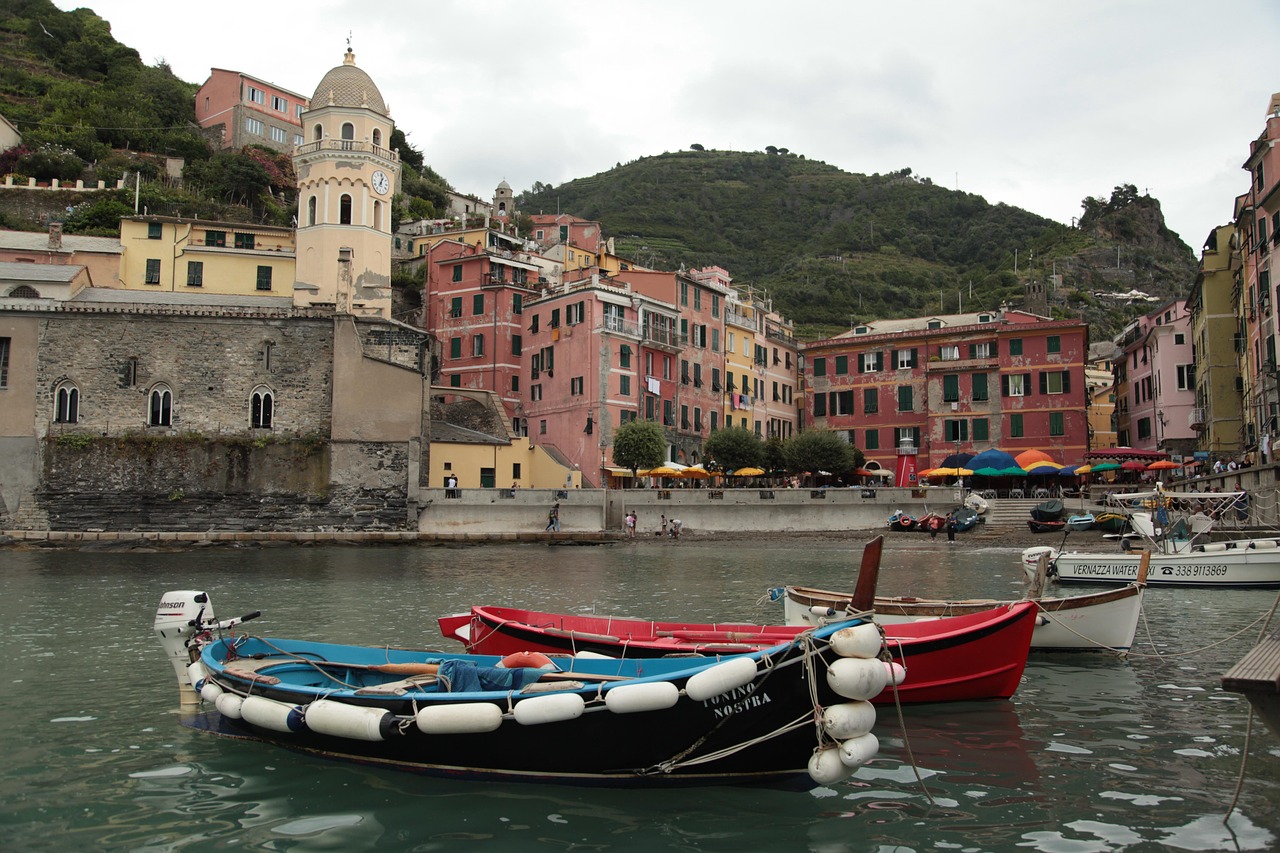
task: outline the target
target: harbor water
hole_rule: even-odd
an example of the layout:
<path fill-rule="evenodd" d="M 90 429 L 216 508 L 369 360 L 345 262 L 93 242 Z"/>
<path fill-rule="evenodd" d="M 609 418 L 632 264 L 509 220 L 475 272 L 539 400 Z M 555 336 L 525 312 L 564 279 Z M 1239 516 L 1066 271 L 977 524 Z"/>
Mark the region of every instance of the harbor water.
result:
<path fill-rule="evenodd" d="M 1259 723 L 1252 731 L 1248 769 L 1238 806 L 1225 824 L 1246 744 L 1247 701 L 1218 687 L 1221 674 L 1251 647 L 1275 591 L 1149 589 L 1135 654 L 1036 654 L 1013 700 L 906 708 L 879 708 L 880 755 L 844 783 L 806 790 L 718 787 L 672 790 L 611 790 L 554 785 L 474 783 L 330 762 L 255 742 L 220 738 L 179 725 L 176 679 L 150 629 L 156 604 L 168 589 L 206 589 L 222 619 L 260 609 L 264 616 L 244 627 L 265 635 L 458 650 L 441 639 L 435 619 L 477 603 L 691 621 L 780 621 L 781 604 L 761 602 L 769 587 L 790 583 L 849 590 L 862 553 L 858 542 L 779 538 L 730 542 L 642 540 L 595 547 L 542 545 L 220 548 L 151 553 L 61 549 L 0 552 L 0 615 L 6 636 L 0 661 L 0 850 L 275 851 L 600 850 L 978 851 L 1275 850 L 1280 844 L 1280 743 Z M 902 537 L 887 540 L 880 580 L 882 595 L 1018 597 L 1024 588 L 1017 551 Z M 563 750 L 608 750 L 609 744 L 564 742 Z"/>

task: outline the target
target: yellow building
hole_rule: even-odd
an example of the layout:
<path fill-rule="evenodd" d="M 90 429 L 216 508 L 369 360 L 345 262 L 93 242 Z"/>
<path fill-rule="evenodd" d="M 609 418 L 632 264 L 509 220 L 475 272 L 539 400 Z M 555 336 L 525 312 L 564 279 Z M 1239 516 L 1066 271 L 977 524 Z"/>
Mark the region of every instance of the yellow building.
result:
<path fill-rule="evenodd" d="M 1190 416 L 1190 425 L 1197 433 L 1195 450 L 1217 456 L 1233 456 L 1241 453 L 1244 426 L 1241 377 L 1237 349 L 1238 322 L 1235 309 L 1236 272 L 1233 268 L 1230 244 L 1235 231 L 1234 225 L 1224 225 L 1211 230 L 1203 247 L 1198 275 L 1187 300 L 1195 356 L 1194 383 L 1196 402 Z M 1271 312 L 1271 293 L 1264 291 L 1257 294 L 1257 305 L 1264 317 Z"/>
<path fill-rule="evenodd" d="M 151 216 L 122 217 L 120 243 L 123 249 L 116 282 L 94 282 L 98 286 L 130 290 L 292 297 L 295 267 L 295 246 L 292 228 Z"/>
<path fill-rule="evenodd" d="M 753 429 L 762 435 L 762 427 L 755 415 L 755 402 L 762 396 L 764 363 L 757 363 L 757 308 L 749 302 L 742 302 L 732 290 L 724 308 L 725 336 L 726 399 L 724 413 L 725 426 Z"/>
<path fill-rule="evenodd" d="M 457 477 L 456 488 L 539 489 L 579 488 L 581 484 L 581 472 L 551 457 L 545 448 L 532 445 L 527 437 L 499 437 L 443 422 L 435 422 L 432 426 L 432 436 L 430 452 L 430 485 L 438 488 L 445 487 L 450 476 Z"/>

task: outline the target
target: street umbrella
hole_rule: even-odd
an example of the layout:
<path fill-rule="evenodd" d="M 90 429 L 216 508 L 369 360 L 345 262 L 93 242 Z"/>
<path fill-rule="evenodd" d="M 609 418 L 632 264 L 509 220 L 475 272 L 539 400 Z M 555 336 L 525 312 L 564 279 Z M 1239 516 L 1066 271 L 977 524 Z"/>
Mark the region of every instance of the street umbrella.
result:
<path fill-rule="evenodd" d="M 1057 475 L 1064 466 L 1051 462 L 1042 462 L 1035 463 L 1035 464 L 1026 471 L 1030 475 Z"/>
<path fill-rule="evenodd" d="M 1073 476 L 1086 474 L 1094 470 L 1093 466 L 1086 463 L 1076 465 L 1063 467 L 1058 473 L 1062 476 Z"/>
<path fill-rule="evenodd" d="M 1003 476 L 1026 476 L 1028 472 L 1021 467 L 1014 465 L 1002 469 L 1000 473 Z"/>
<path fill-rule="evenodd" d="M 1124 462 L 1119 466 L 1122 470 L 1137 471 L 1142 471 L 1146 470 L 1146 464 L 1137 460 L 1129 460 Z"/>
<path fill-rule="evenodd" d="M 928 469 L 917 473 L 918 478 L 931 478 L 935 476 L 944 476 L 944 474 L 940 473 L 943 469 Z"/>
<path fill-rule="evenodd" d="M 1038 464 L 1044 462 L 1052 463 L 1054 461 L 1050 455 L 1040 450 L 1027 450 L 1018 454 L 1015 458 L 1016 464 L 1029 471 Z"/>
<path fill-rule="evenodd" d="M 991 448 L 979 454 L 968 461 L 965 466 L 976 471 L 981 468 L 987 468 L 1002 469 L 1016 466 L 1017 462 L 1011 454 L 995 448 Z"/>
<path fill-rule="evenodd" d="M 761 476 L 765 473 L 762 469 L 755 467 L 743 467 L 732 472 L 732 476 L 739 476 L 748 477 Z"/>
<path fill-rule="evenodd" d="M 1002 470 L 991 467 L 982 467 L 974 470 L 974 474 L 978 476 L 989 477 L 998 477 L 1003 475 Z"/>
<path fill-rule="evenodd" d="M 1093 473 L 1097 473 L 1116 470 L 1120 469 L 1122 467 L 1120 464 L 1112 462 L 1104 462 L 1100 463 L 1092 464 L 1091 470 Z"/>
<path fill-rule="evenodd" d="M 680 477 L 688 479 L 705 479 L 711 476 L 711 473 L 705 469 L 702 465 L 695 465 L 687 468 L 680 472 Z"/>
<path fill-rule="evenodd" d="M 948 456 L 941 462 L 939 467 L 946 468 L 964 468 L 969 467 L 970 461 L 974 458 L 974 454 L 964 453 L 955 453 Z"/>
<path fill-rule="evenodd" d="M 1180 468 L 1183 466 L 1182 465 L 1171 460 L 1159 460 L 1146 466 L 1146 470 L 1150 471 L 1163 470 L 1170 470 Z"/>
<path fill-rule="evenodd" d="M 665 465 L 650 469 L 644 473 L 644 476 L 665 477 L 680 476 L 680 470 L 669 466 Z"/>

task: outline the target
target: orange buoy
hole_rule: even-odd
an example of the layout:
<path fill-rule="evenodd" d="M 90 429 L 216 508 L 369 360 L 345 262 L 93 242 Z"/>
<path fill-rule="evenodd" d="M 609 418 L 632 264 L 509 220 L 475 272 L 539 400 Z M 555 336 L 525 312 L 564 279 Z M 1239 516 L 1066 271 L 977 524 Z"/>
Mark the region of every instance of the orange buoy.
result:
<path fill-rule="evenodd" d="M 548 656 L 540 652 L 530 652 L 526 651 L 507 655 L 496 665 L 501 668 L 529 668 L 549 670 L 555 670 L 555 665 Z"/>

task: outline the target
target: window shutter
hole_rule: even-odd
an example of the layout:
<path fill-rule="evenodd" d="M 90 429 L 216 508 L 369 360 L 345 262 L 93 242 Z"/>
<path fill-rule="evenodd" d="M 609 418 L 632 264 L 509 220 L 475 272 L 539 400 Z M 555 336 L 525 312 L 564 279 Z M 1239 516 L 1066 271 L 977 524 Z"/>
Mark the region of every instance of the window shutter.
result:
<path fill-rule="evenodd" d="M 1047 371 L 1040 371 L 1039 376 L 1039 394 L 1044 395 L 1048 393 L 1047 386 Z"/>
<path fill-rule="evenodd" d="M 898 352 L 896 349 L 890 350 L 891 369 L 897 369 L 898 365 Z"/>
<path fill-rule="evenodd" d="M 857 364 L 859 373 L 865 373 L 866 371 L 865 367 L 866 363 L 866 354 L 862 353 L 858 353 L 858 360 Z"/>
<path fill-rule="evenodd" d="M 972 343 L 968 345 L 969 359 L 977 359 L 977 345 Z"/>
<path fill-rule="evenodd" d="M 1062 386 L 1064 394 L 1070 393 L 1070 370 L 1062 371 Z"/>
<path fill-rule="evenodd" d="M 917 448 L 920 447 L 920 427 L 912 427 L 911 430 L 913 443 Z M 913 364 L 914 362 L 914 349 L 913 351 Z"/>
<path fill-rule="evenodd" d="M 989 346 L 990 346 L 990 354 L 993 358 L 998 356 L 998 341 L 992 341 Z"/>
<path fill-rule="evenodd" d="M 1009 374 L 1001 374 L 1001 397 L 1009 397 Z"/>
<path fill-rule="evenodd" d="M 918 365 L 917 358 L 917 348 L 912 348 L 910 352 L 910 367 L 915 369 Z"/>

